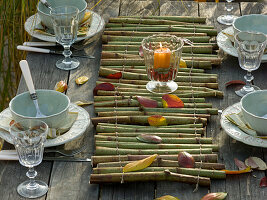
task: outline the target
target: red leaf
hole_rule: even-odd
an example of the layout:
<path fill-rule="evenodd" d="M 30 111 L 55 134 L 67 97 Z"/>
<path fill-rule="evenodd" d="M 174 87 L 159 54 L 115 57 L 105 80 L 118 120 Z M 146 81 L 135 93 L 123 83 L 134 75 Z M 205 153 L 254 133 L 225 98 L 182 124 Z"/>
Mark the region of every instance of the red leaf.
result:
<path fill-rule="evenodd" d="M 225 84 L 226 87 L 228 87 L 232 85 L 243 85 L 247 84 L 243 81 L 239 80 L 233 80 L 231 81 L 230 81 L 226 83 Z"/>
<path fill-rule="evenodd" d="M 102 83 L 98 85 L 94 88 L 93 93 L 95 95 L 97 95 L 97 91 L 99 90 L 110 91 L 114 91 L 115 90 L 115 86 L 113 84 L 109 83 Z"/>
<path fill-rule="evenodd" d="M 239 160 L 236 158 L 234 158 L 235 163 L 239 170 L 243 170 L 247 168 L 244 162 Z"/>
<path fill-rule="evenodd" d="M 122 77 L 122 73 L 121 72 L 117 72 L 117 73 L 107 75 L 106 79 L 107 78 L 114 79 L 120 79 Z"/>
<path fill-rule="evenodd" d="M 153 100 L 152 99 L 140 96 L 137 96 L 137 99 L 140 104 L 145 107 L 156 108 L 158 105 L 157 101 Z"/>
<path fill-rule="evenodd" d="M 184 103 L 183 102 L 180 98 L 173 94 L 166 94 L 162 96 L 162 101 L 164 109 L 165 108 L 182 108 L 184 107 Z"/>
<path fill-rule="evenodd" d="M 194 157 L 190 154 L 186 152 L 180 152 L 178 155 L 178 163 L 180 167 L 190 168 L 194 168 L 195 164 L 195 162 Z"/>
<path fill-rule="evenodd" d="M 139 48 L 139 55 L 140 57 L 144 57 L 143 51 L 143 47 L 141 45 Z"/>
<path fill-rule="evenodd" d="M 260 182 L 260 187 L 267 187 L 267 177 L 266 176 L 262 178 Z"/>
<path fill-rule="evenodd" d="M 226 198 L 227 194 L 228 193 L 221 192 L 217 192 L 219 193 L 209 193 L 202 197 L 201 200 L 222 200 Z"/>
<path fill-rule="evenodd" d="M 250 168 L 254 169 L 258 168 L 257 162 L 256 164 L 252 157 L 250 157 L 245 160 L 246 165 L 252 167 Z"/>

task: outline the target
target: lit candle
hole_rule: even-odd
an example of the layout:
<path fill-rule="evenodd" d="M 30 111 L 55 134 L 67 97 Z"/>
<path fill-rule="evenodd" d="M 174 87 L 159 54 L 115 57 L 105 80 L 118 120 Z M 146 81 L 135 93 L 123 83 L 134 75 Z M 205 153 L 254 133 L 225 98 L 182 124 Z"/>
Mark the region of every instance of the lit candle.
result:
<path fill-rule="evenodd" d="M 154 69 L 163 68 L 169 68 L 170 66 L 170 64 L 171 52 L 169 48 L 163 48 L 161 42 L 160 44 L 160 48 L 155 50 L 154 53 Z"/>

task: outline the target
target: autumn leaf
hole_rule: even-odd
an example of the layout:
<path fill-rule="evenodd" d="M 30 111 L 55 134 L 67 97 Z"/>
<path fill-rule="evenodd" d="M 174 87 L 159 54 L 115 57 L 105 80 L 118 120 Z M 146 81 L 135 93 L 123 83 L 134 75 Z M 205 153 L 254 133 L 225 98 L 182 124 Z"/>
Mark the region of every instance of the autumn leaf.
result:
<path fill-rule="evenodd" d="M 180 167 L 189 168 L 194 168 L 195 165 L 195 161 L 193 156 L 187 152 L 180 152 L 178 155 L 178 163 Z"/>
<path fill-rule="evenodd" d="M 156 108 L 158 106 L 158 102 L 149 98 L 140 96 L 137 96 L 137 99 L 140 104 L 145 107 Z"/>
<path fill-rule="evenodd" d="M 155 155 L 152 155 L 144 159 L 132 162 L 128 164 L 123 167 L 123 172 L 129 172 L 141 170 L 145 168 L 146 168 L 151 165 L 151 163 L 155 160 L 158 155 L 157 154 L 153 154 Z"/>
<path fill-rule="evenodd" d="M 267 187 L 267 177 L 266 176 L 262 178 L 260 182 L 260 187 Z"/>
<path fill-rule="evenodd" d="M 144 57 L 143 48 L 140 44 L 139 51 L 139 55 L 140 57 Z"/>
<path fill-rule="evenodd" d="M 167 126 L 167 123 L 166 118 L 160 115 L 155 115 L 148 117 L 148 122 L 150 126 Z"/>
<path fill-rule="evenodd" d="M 202 197 L 201 200 L 222 200 L 226 198 L 227 194 L 228 193 L 221 192 L 217 192 L 219 193 L 209 193 Z"/>
<path fill-rule="evenodd" d="M 121 72 L 117 72 L 117 73 L 107 75 L 106 78 L 115 79 L 120 79 L 122 77 L 122 73 Z"/>
<path fill-rule="evenodd" d="M 142 142 L 149 143 L 158 144 L 162 142 L 162 141 L 161 137 L 154 135 L 146 134 L 142 134 L 140 135 L 139 135 L 135 138 L 138 138 L 136 139 Z"/>
<path fill-rule="evenodd" d="M 77 101 L 73 104 L 75 104 L 79 106 L 84 106 L 93 104 L 95 102 L 90 101 L 86 102 L 81 101 Z"/>
<path fill-rule="evenodd" d="M 95 96 L 96 94 L 97 96 L 97 91 L 99 90 L 110 91 L 114 91 L 115 90 L 115 86 L 113 84 L 109 83 L 102 83 L 98 85 L 94 88 L 93 92 Z"/>
<path fill-rule="evenodd" d="M 267 166 L 265 162 L 261 159 L 257 157 L 250 157 L 245 160 L 245 164 L 253 169 L 262 170 L 263 170 L 263 171 L 267 169 Z"/>
<path fill-rule="evenodd" d="M 236 158 L 234 158 L 235 163 L 239 170 L 243 170 L 246 169 L 247 166 L 246 166 L 244 162 L 239 160 Z"/>
<path fill-rule="evenodd" d="M 242 170 L 237 170 L 239 171 L 233 170 L 222 170 L 220 171 L 225 171 L 226 174 L 241 174 L 251 172 L 251 167 L 247 167 L 246 169 Z"/>
<path fill-rule="evenodd" d="M 66 90 L 68 87 L 66 82 L 64 81 L 61 81 L 57 82 L 54 88 L 54 90 L 55 90 L 62 93 L 65 91 L 66 91 Z"/>
<path fill-rule="evenodd" d="M 187 64 L 186 64 L 185 60 L 181 59 L 180 60 L 179 67 L 182 68 L 187 68 Z"/>
<path fill-rule="evenodd" d="M 180 98 L 173 94 L 166 94 L 162 96 L 162 103 L 164 108 L 182 108 L 184 107 L 184 103 L 183 102 Z"/>
<path fill-rule="evenodd" d="M 75 80 L 76 84 L 81 85 L 87 82 L 89 79 L 87 76 L 82 76 L 80 77 Z"/>
<path fill-rule="evenodd" d="M 174 197 L 170 195 L 166 195 L 155 199 L 156 200 L 180 200 L 176 197 Z"/>

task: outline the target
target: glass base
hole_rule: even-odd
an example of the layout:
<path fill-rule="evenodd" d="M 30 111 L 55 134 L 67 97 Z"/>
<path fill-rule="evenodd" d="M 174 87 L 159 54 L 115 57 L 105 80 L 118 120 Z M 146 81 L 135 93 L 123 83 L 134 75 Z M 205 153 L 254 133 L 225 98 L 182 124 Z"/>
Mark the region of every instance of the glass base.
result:
<path fill-rule="evenodd" d="M 37 180 L 35 180 L 35 183 L 37 183 L 37 187 L 29 190 L 28 185 L 30 182 L 29 180 L 20 184 L 17 188 L 17 192 L 22 196 L 28 198 L 37 198 L 42 196 L 46 194 L 48 190 L 48 186 L 45 182 Z"/>
<path fill-rule="evenodd" d="M 260 90 L 260 88 L 254 85 L 253 84 L 250 90 L 247 90 L 244 85 L 244 87 L 243 87 L 239 90 L 235 91 L 235 92 L 238 96 L 242 97 L 249 93 L 253 92 L 257 90 Z"/>
<path fill-rule="evenodd" d="M 64 62 L 64 59 L 61 59 L 56 62 L 56 67 L 63 70 L 71 70 L 75 69 L 79 66 L 80 62 L 76 59 L 75 58 L 71 58 L 70 61 L 71 62 Z"/>
<path fill-rule="evenodd" d="M 217 20 L 219 23 L 226 25 L 232 25 L 235 19 L 239 17 L 238 16 L 230 15 L 222 15 L 218 17 Z"/>
<path fill-rule="evenodd" d="M 178 87 L 177 83 L 173 82 L 175 81 L 163 82 L 153 81 L 149 81 L 146 85 L 146 89 L 151 92 L 153 93 L 164 94 L 171 93 L 175 91 Z"/>

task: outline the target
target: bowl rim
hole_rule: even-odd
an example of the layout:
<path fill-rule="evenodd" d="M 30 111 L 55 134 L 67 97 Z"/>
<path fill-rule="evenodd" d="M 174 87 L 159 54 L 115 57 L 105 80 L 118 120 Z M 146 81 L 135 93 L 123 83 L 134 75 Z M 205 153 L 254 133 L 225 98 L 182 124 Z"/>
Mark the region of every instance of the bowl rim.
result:
<path fill-rule="evenodd" d="M 51 14 L 44 13 L 44 12 L 39 9 L 39 4 L 40 6 L 41 2 L 40 0 L 39 3 L 37 5 L 37 9 L 38 13 L 42 13 L 42 14 L 47 16 L 51 16 Z M 85 11 L 86 10 L 88 5 L 86 1 L 84 0 L 83 2 L 85 3 L 85 7 L 80 11 L 78 7 L 78 11 L 79 10 L 78 14 L 79 14 Z"/>
<path fill-rule="evenodd" d="M 66 112 L 66 109 L 67 111 L 70 105 L 70 100 L 68 96 L 60 92 L 54 90 L 42 89 L 37 89 L 36 92 L 41 91 L 48 91 L 56 93 L 62 95 L 60 96 L 65 96 L 67 100 L 67 106 L 61 111 L 52 115 L 50 115 L 45 117 L 41 117 L 35 118 L 37 117 L 24 116 L 20 114 L 19 114 L 12 109 L 12 106 L 11 106 L 15 98 L 26 94 L 27 93 L 29 93 L 29 91 L 24 92 L 15 96 L 16 97 L 13 97 L 9 103 L 9 107 L 10 111 L 17 115 L 18 116 L 22 118 L 29 119 L 46 119 L 56 116 L 65 112 Z"/>
<path fill-rule="evenodd" d="M 250 14 L 246 15 L 243 15 L 234 20 L 233 25 L 232 23 L 233 28 L 237 30 L 238 31 L 242 31 L 236 27 L 235 23 L 240 19 L 242 19 L 250 16 L 254 17 L 252 16 L 260 16 L 266 18 L 267 18 L 267 15 L 259 14 Z"/>
<path fill-rule="evenodd" d="M 250 115 L 255 118 L 261 119 L 262 120 L 266 120 L 267 122 L 267 118 L 261 117 L 251 113 L 246 110 L 243 106 L 243 102 L 245 98 L 248 98 L 246 97 L 252 94 L 263 92 L 267 93 L 267 90 L 259 90 L 257 91 L 256 91 L 249 93 L 242 97 L 240 102 L 241 108 L 241 110 L 248 114 L 249 115 Z"/>

